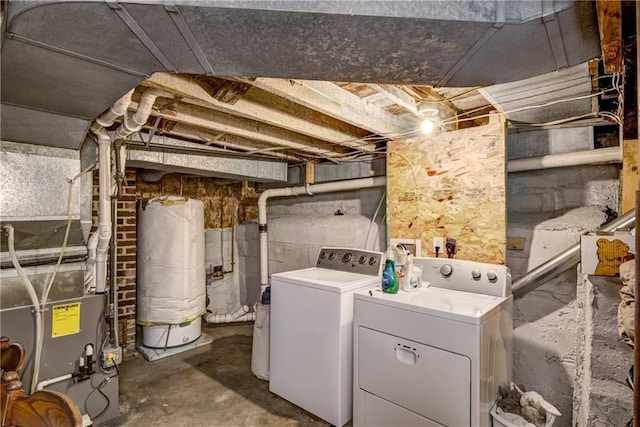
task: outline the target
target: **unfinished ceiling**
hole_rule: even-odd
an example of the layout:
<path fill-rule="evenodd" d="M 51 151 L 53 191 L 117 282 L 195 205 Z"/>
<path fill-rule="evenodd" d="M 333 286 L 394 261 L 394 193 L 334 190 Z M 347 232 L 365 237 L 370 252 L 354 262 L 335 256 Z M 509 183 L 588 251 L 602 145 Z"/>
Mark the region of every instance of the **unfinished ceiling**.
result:
<path fill-rule="evenodd" d="M 567 92 L 572 96 L 591 95 L 597 88 L 590 87 L 587 61 L 600 55 L 595 2 L 542 1 L 516 2 L 459 1 L 351 2 L 242 1 L 118 2 L 14 1 L 7 4 L 3 21 L 2 60 L 2 139 L 76 149 L 82 145 L 90 123 L 128 90 L 137 86 L 130 109 L 134 109 L 145 88 L 160 88 L 168 94 L 159 98 L 143 131 L 130 137 L 131 148 L 151 149 L 158 139 L 169 137 L 211 147 L 211 153 L 255 156 L 294 163 L 328 160 L 338 162 L 375 156 L 387 141 L 415 136 L 421 120 L 432 114 L 441 121 L 442 130 L 481 124 L 487 112 L 509 103 L 519 84 L 496 90 L 488 86 L 525 79 L 562 69 L 563 77 L 580 74 L 580 86 Z M 558 118 L 556 113 L 539 117 L 527 115 L 527 120 Z M 590 99 L 578 111 L 594 113 Z M 544 85 L 553 77 L 543 78 L 537 83 Z"/>

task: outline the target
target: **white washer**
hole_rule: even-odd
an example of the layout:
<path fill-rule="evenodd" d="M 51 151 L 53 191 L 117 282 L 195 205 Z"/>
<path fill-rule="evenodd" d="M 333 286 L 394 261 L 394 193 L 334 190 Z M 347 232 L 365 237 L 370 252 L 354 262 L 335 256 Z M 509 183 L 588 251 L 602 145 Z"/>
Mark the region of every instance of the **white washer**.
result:
<path fill-rule="evenodd" d="M 269 390 L 275 393 L 335 426 L 342 426 L 352 418 L 352 374 L 353 292 L 359 289 L 380 286 L 382 269 L 382 253 L 355 249 L 337 248 L 323 248 L 320 252 L 315 267 L 271 275 L 270 379 Z"/>
<path fill-rule="evenodd" d="M 354 426 L 412 426 L 491 427 L 490 409 L 497 396 L 498 385 L 508 385 L 512 378 L 512 302 L 510 270 L 504 266 L 441 258 L 415 258 L 414 263 L 423 267 L 423 280 L 430 282 L 430 287 L 408 293 L 386 294 L 375 288 L 357 291 L 354 296 Z"/>

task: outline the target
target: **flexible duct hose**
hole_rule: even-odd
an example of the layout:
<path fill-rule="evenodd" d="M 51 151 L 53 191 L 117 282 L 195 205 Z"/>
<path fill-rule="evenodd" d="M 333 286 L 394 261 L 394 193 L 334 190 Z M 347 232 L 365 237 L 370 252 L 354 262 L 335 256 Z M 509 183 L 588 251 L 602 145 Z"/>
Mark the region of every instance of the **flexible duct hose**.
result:
<path fill-rule="evenodd" d="M 13 265 L 26 288 L 33 306 L 36 323 L 36 349 L 42 346 L 43 335 L 42 330 L 42 319 L 40 305 L 34 286 L 24 272 L 16 256 L 14 241 L 14 227 L 10 225 L 6 225 L 4 229 L 8 234 L 8 242 L 10 257 Z M 37 356 L 34 362 L 33 371 L 30 392 L 35 391 L 38 381 L 40 364 Z"/>

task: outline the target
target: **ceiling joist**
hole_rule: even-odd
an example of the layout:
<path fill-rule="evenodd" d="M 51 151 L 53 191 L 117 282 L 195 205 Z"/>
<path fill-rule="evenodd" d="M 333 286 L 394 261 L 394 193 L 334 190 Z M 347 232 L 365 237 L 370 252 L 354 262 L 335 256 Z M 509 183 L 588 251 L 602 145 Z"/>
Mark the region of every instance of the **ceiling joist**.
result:
<path fill-rule="evenodd" d="M 324 114 L 390 139 L 399 139 L 405 137 L 410 132 L 415 131 L 415 125 L 407 120 L 392 114 L 371 103 L 365 101 L 356 95 L 332 83 L 328 82 L 301 80 L 287 80 L 271 78 L 259 78 L 252 81 L 245 80 L 254 86 Z"/>
<path fill-rule="evenodd" d="M 313 111 L 300 108 L 291 102 L 279 101 L 269 94 L 249 91 L 233 103 L 225 103 L 214 98 L 200 83 L 186 75 L 178 75 L 163 73 L 156 73 L 143 82 L 143 86 L 158 88 L 183 97 L 182 102 L 198 105 L 247 119 L 255 120 L 293 132 L 365 152 L 375 152 L 376 144 L 360 141 L 364 134 L 357 128 L 347 129 L 348 125 L 340 123 L 339 119 L 329 119 L 325 120 Z"/>
<path fill-rule="evenodd" d="M 169 109 L 160 108 L 152 112 L 152 116 L 160 117 L 164 119 L 174 121 L 182 124 L 238 136 L 248 139 L 278 146 L 282 146 L 320 156 L 330 156 L 338 151 L 328 143 L 258 122 L 246 120 L 230 115 L 187 104 L 174 105 Z M 132 102 L 129 107 L 133 112 L 138 106 L 137 102 Z M 170 131 L 174 132 L 175 126 Z M 342 153 L 347 151 L 343 148 Z"/>

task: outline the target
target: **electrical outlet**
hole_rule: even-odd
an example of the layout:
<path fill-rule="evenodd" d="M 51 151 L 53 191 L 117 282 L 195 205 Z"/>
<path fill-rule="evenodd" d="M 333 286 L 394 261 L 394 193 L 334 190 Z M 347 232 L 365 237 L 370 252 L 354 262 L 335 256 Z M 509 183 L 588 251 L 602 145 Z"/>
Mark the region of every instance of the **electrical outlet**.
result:
<path fill-rule="evenodd" d="M 107 368 L 114 366 L 114 364 L 120 364 L 122 361 L 122 347 L 109 347 L 111 348 L 104 349 L 102 353 L 102 367 Z"/>
<path fill-rule="evenodd" d="M 440 237 L 434 237 L 433 240 L 433 250 L 434 254 L 439 254 L 444 253 L 444 238 Z M 438 249 L 435 248 L 437 247 Z"/>

